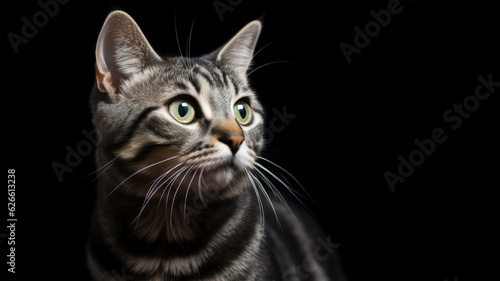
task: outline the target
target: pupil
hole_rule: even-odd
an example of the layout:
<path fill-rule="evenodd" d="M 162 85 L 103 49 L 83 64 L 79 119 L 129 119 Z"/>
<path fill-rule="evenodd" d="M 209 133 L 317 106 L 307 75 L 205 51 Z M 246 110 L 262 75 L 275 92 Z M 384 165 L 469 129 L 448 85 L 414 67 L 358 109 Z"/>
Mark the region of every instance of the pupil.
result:
<path fill-rule="evenodd" d="M 242 105 L 238 105 L 237 107 L 239 112 L 242 119 L 245 119 L 246 115 L 247 115 L 245 107 Z"/>
<path fill-rule="evenodd" d="M 184 117 L 188 112 L 188 104 L 185 102 L 183 102 L 179 104 L 178 111 L 180 117 Z"/>

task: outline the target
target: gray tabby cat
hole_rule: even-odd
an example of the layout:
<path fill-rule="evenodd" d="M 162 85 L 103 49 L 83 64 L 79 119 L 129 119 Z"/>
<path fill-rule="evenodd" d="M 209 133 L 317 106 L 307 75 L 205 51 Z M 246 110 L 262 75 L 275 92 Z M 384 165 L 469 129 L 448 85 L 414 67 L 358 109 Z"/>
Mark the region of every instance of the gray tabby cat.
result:
<path fill-rule="evenodd" d="M 96 159 L 99 169 L 97 200 L 87 250 L 87 260 L 93 280 L 278 280 L 344 280 L 334 253 L 330 237 L 325 237 L 307 214 L 292 208 L 278 192 L 273 200 L 265 193 L 263 182 L 276 191 L 272 182 L 289 186 L 256 161 L 261 160 L 270 165 L 276 165 L 258 156 L 263 146 L 263 109 L 249 85 L 246 75 L 261 28 L 260 21 L 250 22 L 226 44 L 210 54 L 197 58 L 162 58 L 156 54 L 133 19 L 123 11 L 115 11 L 108 16 L 99 35 L 96 51 L 97 82 L 91 94 L 93 118 L 99 137 Z M 272 223 L 278 217 L 281 224 Z"/>

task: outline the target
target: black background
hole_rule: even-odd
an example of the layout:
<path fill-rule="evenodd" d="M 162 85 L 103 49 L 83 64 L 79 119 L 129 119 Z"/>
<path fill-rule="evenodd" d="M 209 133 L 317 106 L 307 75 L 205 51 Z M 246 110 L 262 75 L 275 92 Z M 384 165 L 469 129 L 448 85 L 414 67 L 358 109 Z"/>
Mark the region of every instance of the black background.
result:
<path fill-rule="evenodd" d="M 87 280 L 84 251 L 94 195 L 91 173 L 96 170 L 92 155 L 84 156 L 79 164 L 59 182 L 51 166 L 54 161 L 64 164 L 68 146 L 74 149 L 87 138 L 81 132 L 92 128 L 88 97 L 94 81 L 94 49 L 98 34 L 107 14 L 114 9 L 123 9 L 135 19 L 156 51 L 162 55 L 179 55 L 174 28 L 175 22 L 183 55 L 193 21 L 191 55 L 202 55 L 223 44 L 250 20 L 261 18 L 265 25 L 256 50 L 266 47 L 254 58 L 254 67 L 277 61 L 287 61 L 264 66 L 249 76 L 267 111 L 266 127 L 270 128 L 275 110 L 296 115 L 279 131 L 275 130 L 264 155 L 290 171 L 309 191 L 317 204 L 308 203 L 334 242 L 338 243 L 349 280 L 479 280 L 498 275 L 498 265 L 489 256 L 497 255 L 498 221 L 498 153 L 499 87 L 454 131 L 443 119 L 444 112 L 474 93 L 480 75 L 500 82 L 499 10 L 487 1 L 475 2 L 400 1 L 402 12 L 391 16 L 391 20 L 348 64 L 338 45 L 343 41 L 353 46 L 356 26 L 363 29 L 373 18 L 369 11 L 385 9 L 390 1 L 256 1 L 244 0 L 219 17 L 211 1 L 105 2 L 73 0 L 63 6 L 15 53 L 6 35 L 11 32 L 21 35 L 22 17 L 30 19 L 41 9 L 36 0 L 2 3 L 3 53 L 4 170 L 16 169 L 16 275 L 8 274 L 13 279 Z M 413 140 L 430 138 L 433 129 L 440 127 L 448 137 L 403 183 L 397 183 L 393 193 L 384 178 L 384 171 L 396 173 L 400 155 L 406 158 L 416 147 Z M 7 238 L 1 238 L 2 261 L 7 255 Z M 2 262 L 2 274 L 7 272 L 7 264 Z M 8 233 L 2 226 L 0 233 Z"/>

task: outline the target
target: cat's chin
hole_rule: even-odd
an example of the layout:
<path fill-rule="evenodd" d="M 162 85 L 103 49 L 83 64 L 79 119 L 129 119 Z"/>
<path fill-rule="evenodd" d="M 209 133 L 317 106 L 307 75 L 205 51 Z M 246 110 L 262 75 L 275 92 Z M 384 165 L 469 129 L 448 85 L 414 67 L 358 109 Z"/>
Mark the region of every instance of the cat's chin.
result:
<path fill-rule="evenodd" d="M 200 187 L 204 194 L 208 194 L 213 199 L 220 199 L 233 197 L 239 194 L 244 190 L 245 182 L 245 173 L 242 171 L 238 171 L 233 169 L 227 168 L 218 169 L 210 171 L 204 175 L 203 179 L 204 183 Z"/>
<path fill-rule="evenodd" d="M 233 158 L 233 159 L 218 161 L 219 162 L 210 166 L 206 171 L 209 182 L 206 182 L 221 188 L 226 188 L 231 187 L 241 181 L 245 174 L 245 170 L 249 168 L 247 165 L 243 165 L 237 161 Z"/>
<path fill-rule="evenodd" d="M 205 184 L 214 188 L 225 189 L 233 189 L 233 191 L 238 191 L 244 185 L 246 174 L 248 171 L 253 169 L 253 157 L 245 157 L 242 155 L 235 155 L 222 158 L 214 161 L 205 167 Z"/>
<path fill-rule="evenodd" d="M 218 170 L 213 170 L 208 173 L 207 174 L 207 180 L 206 184 L 211 188 L 227 188 L 231 186 L 231 184 L 237 175 L 236 176 L 236 172 L 230 169 L 216 169 Z"/>

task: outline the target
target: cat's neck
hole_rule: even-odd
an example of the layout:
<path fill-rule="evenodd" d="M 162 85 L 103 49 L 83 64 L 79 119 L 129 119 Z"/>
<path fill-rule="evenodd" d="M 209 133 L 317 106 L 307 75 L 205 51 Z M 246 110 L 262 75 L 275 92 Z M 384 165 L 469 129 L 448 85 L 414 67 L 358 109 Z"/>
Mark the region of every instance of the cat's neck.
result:
<path fill-rule="evenodd" d="M 143 240 L 149 243 L 156 243 L 160 241 L 167 244 L 178 243 L 184 243 L 191 240 L 198 240 L 220 230 L 227 223 L 236 223 L 241 220 L 245 212 L 256 214 L 250 197 L 246 191 L 229 199 L 207 198 L 179 195 L 174 199 L 171 193 L 168 201 L 165 193 L 163 197 L 143 198 L 118 190 L 106 197 L 101 197 L 100 213 L 108 219 L 121 224 L 121 227 L 127 229 L 126 234 L 136 239 Z M 257 214 L 256 219 L 260 219 Z"/>
<path fill-rule="evenodd" d="M 137 261 L 137 266 L 151 267 L 150 271 L 166 274 L 172 277 L 181 272 L 187 276 L 196 272 L 205 272 L 219 268 L 221 264 L 231 265 L 236 257 L 242 260 L 245 266 L 254 264 L 259 261 L 263 231 L 258 209 L 256 209 L 253 198 L 246 192 L 236 197 L 219 201 L 215 200 L 205 202 L 207 206 L 190 203 L 170 206 L 157 201 L 148 203 L 149 208 L 144 208 L 140 217 L 136 220 L 138 214 L 141 210 L 143 201 L 132 198 L 122 192 L 117 192 L 99 202 L 96 217 L 99 221 L 97 229 L 92 238 L 99 251 L 94 256 L 104 257 L 111 260 L 118 258 L 111 255 L 107 249 L 120 249 L 121 255 L 120 259 L 132 258 Z M 237 274 L 233 269 L 226 274 Z"/>

